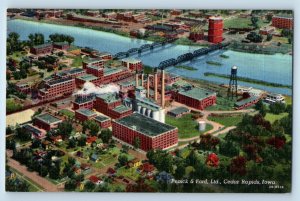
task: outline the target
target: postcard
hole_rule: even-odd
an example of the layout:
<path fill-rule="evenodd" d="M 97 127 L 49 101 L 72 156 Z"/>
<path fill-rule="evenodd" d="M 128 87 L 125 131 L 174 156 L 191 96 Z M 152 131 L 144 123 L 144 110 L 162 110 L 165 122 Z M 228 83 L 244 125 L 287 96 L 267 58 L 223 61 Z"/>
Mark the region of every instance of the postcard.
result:
<path fill-rule="evenodd" d="M 157 192 L 210 193 L 286 193 L 291 191 L 293 96 L 293 10 L 186 10 L 134 9 L 130 10 L 112 9 L 7 9 L 6 75 L 6 192 Z"/>

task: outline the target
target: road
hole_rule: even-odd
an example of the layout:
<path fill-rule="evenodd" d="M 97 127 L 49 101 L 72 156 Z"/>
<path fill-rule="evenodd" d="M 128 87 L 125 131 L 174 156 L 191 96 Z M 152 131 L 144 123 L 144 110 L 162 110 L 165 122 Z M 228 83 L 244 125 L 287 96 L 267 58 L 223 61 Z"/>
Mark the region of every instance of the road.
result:
<path fill-rule="evenodd" d="M 23 165 L 22 165 L 17 161 L 11 158 L 12 154 L 12 151 L 7 151 L 7 165 L 14 169 L 25 176 L 29 178 L 43 188 L 44 191 L 49 192 L 56 192 L 61 191 L 61 189 L 57 187 L 57 186 L 46 179 L 40 176 L 39 176 L 37 172 L 32 172 L 28 171 L 27 167 Z"/>

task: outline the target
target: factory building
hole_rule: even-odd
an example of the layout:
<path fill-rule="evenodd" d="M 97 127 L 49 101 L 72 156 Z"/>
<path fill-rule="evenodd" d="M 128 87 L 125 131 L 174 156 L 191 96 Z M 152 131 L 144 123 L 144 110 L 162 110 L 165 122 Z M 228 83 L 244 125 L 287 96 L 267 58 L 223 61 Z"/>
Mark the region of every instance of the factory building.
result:
<path fill-rule="evenodd" d="M 97 122 L 101 128 L 106 128 L 111 127 L 111 120 L 110 118 L 103 115 L 100 115 L 96 116 L 93 120 Z"/>
<path fill-rule="evenodd" d="M 73 105 L 73 110 L 77 110 L 83 108 L 89 109 L 93 109 L 94 108 L 94 104 L 95 96 L 93 95 L 87 95 L 83 94 L 85 95 L 75 95 L 75 99 L 76 100 L 72 101 Z"/>
<path fill-rule="evenodd" d="M 122 104 L 122 100 L 120 98 L 118 94 L 114 93 L 108 93 L 104 94 L 101 94 L 96 96 L 96 99 L 94 104 L 94 108 L 98 111 L 114 119 L 116 119 L 124 117 L 129 115 L 132 113 L 132 109 Z"/>
<path fill-rule="evenodd" d="M 241 110 L 247 107 L 249 107 L 257 103 L 260 99 L 260 97 L 252 96 L 248 98 L 237 102 L 234 104 L 234 108 L 237 110 Z"/>
<path fill-rule="evenodd" d="M 126 67 L 126 68 L 131 70 L 133 71 L 135 70 L 140 71 L 144 68 L 143 67 L 141 60 L 132 58 L 125 58 L 127 59 L 123 59 L 122 62 L 122 66 Z"/>
<path fill-rule="evenodd" d="M 93 66 L 104 67 L 104 60 L 100 58 L 90 58 L 86 59 L 82 61 L 82 65 L 83 69 L 87 69 L 86 68 L 88 65 Z"/>
<path fill-rule="evenodd" d="M 285 103 L 285 97 L 280 94 L 272 93 L 269 94 L 268 93 L 264 100 L 266 103 L 272 104 L 277 102 L 281 103 Z"/>
<path fill-rule="evenodd" d="M 30 53 L 33 54 L 37 55 L 42 54 L 50 54 L 53 50 L 53 44 L 51 43 L 44 43 L 46 44 L 37 45 L 30 48 Z"/>
<path fill-rule="evenodd" d="M 223 19 L 220 17 L 210 17 L 209 20 L 208 37 L 208 41 L 212 43 L 219 43 L 223 41 Z"/>
<path fill-rule="evenodd" d="M 175 100 L 176 101 L 186 105 L 190 107 L 192 107 L 196 109 L 203 110 L 207 107 L 215 104 L 216 102 L 216 93 L 208 90 L 196 87 L 191 88 L 187 89 L 181 89 L 177 91 L 174 91 L 172 95 Z"/>
<path fill-rule="evenodd" d="M 57 76 L 59 78 L 69 78 L 67 77 L 75 78 L 77 77 L 85 74 L 85 71 L 83 69 L 79 68 L 71 68 L 73 69 L 61 71 L 55 74 L 55 76 Z"/>
<path fill-rule="evenodd" d="M 81 108 L 75 111 L 75 118 L 80 121 L 82 122 L 85 121 L 90 120 L 96 117 L 97 115 L 97 113 L 92 110 L 84 108 Z"/>
<path fill-rule="evenodd" d="M 47 113 L 43 113 L 43 114 L 38 115 L 34 117 L 33 121 L 33 125 L 37 127 L 45 130 L 48 131 L 53 128 L 57 128 L 58 124 L 62 122 L 62 120 L 54 116 Z"/>
<path fill-rule="evenodd" d="M 75 89 L 75 81 L 73 78 L 69 77 L 65 78 L 63 78 L 51 80 L 45 83 L 45 87 L 39 90 L 38 93 L 38 98 L 42 100 L 49 99 L 65 95 L 72 94 Z"/>
<path fill-rule="evenodd" d="M 272 18 L 272 26 L 277 27 L 275 28 L 286 29 L 292 30 L 293 28 L 293 17 L 291 16 L 275 16 L 273 17 Z"/>
<path fill-rule="evenodd" d="M 178 130 L 177 128 L 157 121 L 144 115 L 135 112 L 135 113 L 120 119 L 112 121 L 112 128 L 113 136 L 123 141 L 132 145 L 137 138 L 140 140 L 140 149 L 147 151 L 151 149 L 166 149 L 178 145 Z"/>

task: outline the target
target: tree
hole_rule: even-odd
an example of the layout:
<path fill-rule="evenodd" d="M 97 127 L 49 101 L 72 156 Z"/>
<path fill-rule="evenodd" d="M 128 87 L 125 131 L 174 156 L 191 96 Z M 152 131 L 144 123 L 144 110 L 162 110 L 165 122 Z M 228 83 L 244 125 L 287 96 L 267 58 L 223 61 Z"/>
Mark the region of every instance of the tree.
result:
<path fill-rule="evenodd" d="M 92 192 L 95 188 L 95 184 L 90 181 L 87 181 L 84 186 L 84 190 L 88 192 Z"/>
<path fill-rule="evenodd" d="M 259 34 L 258 34 L 255 32 L 250 32 L 247 36 L 246 38 L 251 41 L 255 43 L 261 43 L 263 39 L 263 37 Z"/>
<path fill-rule="evenodd" d="M 213 136 L 209 134 L 204 134 L 206 135 L 201 135 L 200 137 L 200 141 L 199 148 L 205 150 L 214 150 L 216 149 L 216 145 L 218 145 L 220 141 L 219 138 Z"/>
<path fill-rule="evenodd" d="M 285 112 L 286 108 L 286 107 L 285 103 L 277 102 L 272 104 L 269 106 L 269 108 L 271 113 L 275 114 L 279 114 Z"/>
<path fill-rule="evenodd" d="M 40 176 L 45 177 L 48 175 L 48 170 L 46 166 L 42 165 L 41 167 L 40 165 L 40 169 L 39 172 L 38 172 Z"/>
<path fill-rule="evenodd" d="M 259 111 L 260 114 L 264 117 L 265 117 L 267 110 L 266 106 L 264 105 L 262 100 L 259 100 L 255 105 L 255 109 Z"/>
<path fill-rule="evenodd" d="M 176 168 L 175 173 L 174 175 L 176 179 L 182 179 L 185 174 L 185 171 L 186 165 L 184 161 L 185 160 L 180 160 L 176 161 Z"/>
<path fill-rule="evenodd" d="M 76 144 L 76 140 L 72 138 L 72 140 L 71 138 L 68 142 L 68 148 L 75 148 L 77 143 Z"/>
<path fill-rule="evenodd" d="M 108 129 L 105 129 L 101 131 L 100 137 L 103 143 L 109 143 L 109 142 L 112 138 L 112 131 Z"/>
<path fill-rule="evenodd" d="M 265 40 L 270 41 L 271 41 L 273 37 L 273 35 L 271 34 L 267 34 L 267 39 Z"/>
<path fill-rule="evenodd" d="M 7 139 L 6 142 L 6 149 L 14 150 L 16 148 L 16 144 L 15 140 L 11 139 Z"/>
<path fill-rule="evenodd" d="M 99 125 L 94 121 L 92 120 L 88 120 L 84 122 L 83 125 L 83 132 L 84 132 L 88 129 L 90 130 L 90 134 L 93 136 L 97 136 L 98 133 L 100 129 Z"/>
<path fill-rule="evenodd" d="M 18 126 L 15 131 L 15 133 L 18 139 L 20 139 L 22 141 L 26 141 L 31 140 L 32 135 L 31 132 L 30 132 L 26 129 L 24 127 L 20 127 Z"/>
<path fill-rule="evenodd" d="M 239 150 L 238 145 L 229 140 L 224 141 L 226 142 L 221 142 L 219 145 L 219 153 L 221 153 L 223 155 L 231 157 L 236 156 L 239 154 Z"/>
<path fill-rule="evenodd" d="M 72 179 L 68 180 L 65 184 L 65 190 L 70 191 L 74 191 L 76 189 L 77 185 L 77 184 L 76 180 Z"/>
<path fill-rule="evenodd" d="M 258 24 L 257 24 L 259 20 L 258 17 L 254 16 L 251 17 L 251 22 L 254 27 L 257 28 L 258 28 Z"/>
<path fill-rule="evenodd" d="M 70 135 L 73 129 L 72 123 L 69 121 L 64 121 L 58 125 L 58 128 L 59 132 L 64 139 L 67 139 Z"/>
<path fill-rule="evenodd" d="M 269 22 L 271 22 L 273 16 L 269 14 L 267 15 L 266 16 L 266 20 Z"/>
<path fill-rule="evenodd" d="M 65 39 L 68 43 L 70 46 L 74 41 L 74 37 L 67 35 Z"/>
<path fill-rule="evenodd" d="M 41 140 L 39 139 L 35 139 L 35 137 L 32 141 L 31 148 L 37 148 L 41 147 Z"/>
<path fill-rule="evenodd" d="M 55 180 L 60 178 L 60 167 L 54 166 L 52 166 L 49 171 L 49 176 L 50 178 Z"/>
<path fill-rule="evenodd" d="M 118 158 L 118 163 L 119 161 L 120 166 L 123 166 L 127 164 L 128 160 L 128 159 L 127 155 L 124 154 L 120 154 Z"/>
<path fill-rule="evenodd" d="M 238 156 L 232 159 L 228 169 L 230 173 L 235 174 L 237 174 L 241 176 L 245 175 L 247 173 L 246 168 L 246 158 L 242 156 Z"/>
<path fill-rule="evenodd" d="M 139 137 L 135 137 L 133 141 L 133 144 L 134 148 L 139 149 L 140 147 L 140 138 Z"/>

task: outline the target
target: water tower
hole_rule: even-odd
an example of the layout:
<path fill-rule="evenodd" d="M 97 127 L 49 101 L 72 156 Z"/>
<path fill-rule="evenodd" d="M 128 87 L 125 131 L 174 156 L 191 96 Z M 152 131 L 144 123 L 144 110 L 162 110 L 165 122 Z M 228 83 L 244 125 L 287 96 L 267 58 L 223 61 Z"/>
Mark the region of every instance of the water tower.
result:
<path fill-rule="evenodd" d="M 231 97 L 232 100 L 234 96 L 237 97 L 237 66 L 233 66 L 231 69 L 230 81 L 229 82 L 228 94 L 227 95 L 229 99 Z"/>

